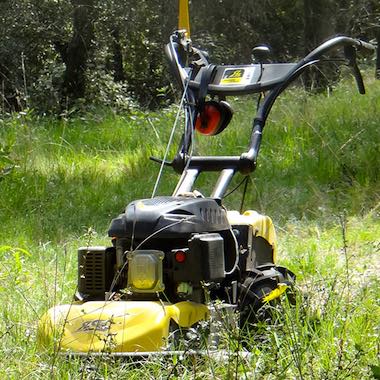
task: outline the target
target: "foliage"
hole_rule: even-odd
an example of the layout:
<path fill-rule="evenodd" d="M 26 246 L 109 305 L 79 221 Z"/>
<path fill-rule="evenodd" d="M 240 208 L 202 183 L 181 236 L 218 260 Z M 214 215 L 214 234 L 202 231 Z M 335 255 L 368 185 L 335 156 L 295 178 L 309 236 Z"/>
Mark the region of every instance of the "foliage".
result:
<path fill-rule="evenodd" d="M 117 110 L 129 108 L 130 103 L 137 102 L 144 107 L 155 108 L 168 105 L 174 98 L 163 48 L 172 30 L 176 29 L 177 1 L 164 2 L 156 0 L 110 1 L 103 2 L 96 0 L 46 0 L 42 1 L 30 0 L 15 1 L 3 0 L 0 4 L 0 32 L 3 37 L 0 46 L 0 112 L 19 111 L 28 108 L 36 112 L 53 114 L 70 113 L 70 109 L 91 105 L 105 105 Z M 379 29 L 379 3 L 372 0 L 342 0 L 338 2 L 318 2 L 306 0 L 273 0 L 264 2 L 223 0 L 217 2 L 193 0 L 190 4 L 192 35 L 195 44 L 208 50 L 213 62 L 236 63 L 251 63 L 251 48 L 257 44 L 266 43 L 273 47 L 273 60 L 290 60 L 300 56 L 334 32 L 346 33 L 367 38 L 377 38 Z M 309 18 L 305 8 L 314 14 Z"/>

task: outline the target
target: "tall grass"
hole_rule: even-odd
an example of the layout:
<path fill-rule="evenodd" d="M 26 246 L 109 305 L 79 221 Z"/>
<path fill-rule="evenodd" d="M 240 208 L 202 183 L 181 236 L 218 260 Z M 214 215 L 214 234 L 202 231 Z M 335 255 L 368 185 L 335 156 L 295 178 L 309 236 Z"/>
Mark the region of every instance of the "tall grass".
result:
<path fill-rule="evenodd" d="M 248 338 L 251 355 L 248 359 L 231 354 L 222 361 L 206 358 L 187 358 L 153 359 L 141 366 L 125 361 L 100 360 L 56 359 L 37 349 L 36 342 L 37 321 L 44 311 L 52 305 L 70 301 L 76 285 L 76 248 L 84 244 L 108 244 L 106 233 L 109 222 L 133 199 L 151 196 L 158 166 L 148 161 L 150 155 L 162 157 L 176 111 L 174 107 L 157 114 L 138 113 L 125 116 L 105 113 L 69 120 L 37 118 L 30 114 L 9 118 L 3 117 L 0 122 L 0 305 L 0 378 L 137 378 L 199 378 L 314 379 L 367 378 L 379 371 L 380 286 L 378 282 L 380 241 L 380 133 L 377 126 L 380 115 L 380 85 L 374 81 L 368 85 L 368 96 L 358 96 L 350 83 L 343 83 L 328 97 L 324 95 L 310 96 L 299 90 L 290 90 L 276 105 L 265 131 L 257 169 L 248 188 L 245 209 L 254 209 L 272 216 L 278 228 L 281 263 L 297 273 L 300 301 L 293 307 L 284 302 L 274 307 L 278 317 L 272 324 L 263 324 Z M 235 115 L 233 123 L 223 134 L 214 138 L 197 138 L 196 151 L 207 154 L 239 154 L 246 147 L 255 106 L 255 99 L 234 100 Z M 159 186 L 159 194 L 171 194 L 178 177 L 167 170 Z M 214 177 L 205 174 L 197 186 L 207 196 Z M 229 208 L 240 208 L 241 195 L 235 192 L 224 201 Z M 229 335 L 232 347 L 236 347 L 242 337 Z M 238 175 L 231 188 L 241 180 Z"/>

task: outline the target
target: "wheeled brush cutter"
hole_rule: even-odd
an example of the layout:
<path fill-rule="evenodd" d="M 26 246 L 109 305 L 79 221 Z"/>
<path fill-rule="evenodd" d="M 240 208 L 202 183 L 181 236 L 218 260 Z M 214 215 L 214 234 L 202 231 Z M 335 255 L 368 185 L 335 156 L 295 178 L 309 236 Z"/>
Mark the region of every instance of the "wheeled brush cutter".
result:
<path fill-rule="evenodd" d="M 206 53 L 192 46 L 188 30 L 180 30 L 171 35 L 166 51 L 170 64 L 183 91 L 181 106 L 185 116 L 185 126 L 180 145 L 172 161 L 153 159 L 163 166 L 170 166 L 181 176 L 172 196 L 156 196 L 131 202 L 122 214 L 112 220 L 108 233 L 113 243 L 108 247 L 83 247 L 78 249 L 78 285 L 74 303 L 51 308 L 40 320 L 38 336 L 41 344 L 47 347 L 53 343 L 62 351 L 78 353 L 149 353 L 180 349 L 179 341 L 189 335 L 189 331 L 204 331 L 206 337 L 205 342 L 216 347 L 217 332 L 213 325 L 226 319 L 237 320 L 237 328 L 245 328 L 256 321 L 262 306 L 278 298 L 293 284 L 295 277 L 291 271 L 276 264 L 276 235 L 271 219 L 254 211 L 239 212 L 226 210 L 222 202 L 228 186 L 237 172 L 247 176 L 255 170 L 263 131 L 269 113 L 277 97 L 310 66 L 325 60 L 326 53 L 341 47 L 343 51 L 340 61 L 352 68 L 360 93 L 364 94 L 364 85 L 356 61 L 356 52 L 361 49 L 373 49 L 372 45 L 359 40 L 341 36 L 326 41 L 297 63 L 265 63 L 266 47 L 256 48 L 256 54 L 261 57 L 257 63 L 242 65 L 211 65 Z M 209 136 L 221 133 L 230 123 L 233 113 L 225 99 L 229 96 L 261 94 L 247 151 L 238 156 L 197 156 L 193 154 L 194 130 Z M 204 196 L 192 188 L 197 178 L 203 172 L 221 172 L 210 195 Z"/>

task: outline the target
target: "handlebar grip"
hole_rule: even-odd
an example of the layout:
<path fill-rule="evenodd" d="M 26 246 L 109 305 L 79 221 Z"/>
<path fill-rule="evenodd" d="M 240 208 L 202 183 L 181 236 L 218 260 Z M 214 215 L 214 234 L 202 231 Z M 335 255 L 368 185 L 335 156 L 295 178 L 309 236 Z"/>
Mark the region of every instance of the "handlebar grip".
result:
<path fill-rule="evenodd" d="M 356 64 L 355 63 L 352 67 L 352 72 L 357 84 L 358 90 L 361 95 L 365 94 L 365 88 L 362 75 L 361 74 L 360 70 Z"/>
<path fill-rule="evenodd" d="M 241 154 L 240 159 L 240 167 L 239 169 L 241 173 L 246 175 L 255 170 L 256 164 L 257 159 L 261 144 L 262 137 L 262 133 L 263 127 L 261 118 L 255 118 L 251 135 L 251 139 L 249 149 L 246 153 Z"/>
<path fill-rule="evenodd" d="M 365 94 L 365 88 L 362 76 L 359 68 L 356 61 L 356 51 L 355 47 L 351 45 L 352 46 L 345 46 L 344 51 L 346 59 L 348 59 L 348 65 L 350 66 L 358 87 L 359 93 L 361 94 Z"/>
<path fill-rule="evenodd" d="M 372 44 L 361 40 L 357 40 L 358 44 L 359 44 L 359 48 L 363 48 L 367 50 L 370 50 L 375 51 L 376 49 L 376 47 Z"/>
<path fill-rule="evenodd" d="M 256 157 L 255 158 L 256 160 L 258 153 L 259 152 L 262 138 L 262 128 L 260 127 L 255 127 L 252 134 L 251 144 L 251 148 L 255 153 Z"/>

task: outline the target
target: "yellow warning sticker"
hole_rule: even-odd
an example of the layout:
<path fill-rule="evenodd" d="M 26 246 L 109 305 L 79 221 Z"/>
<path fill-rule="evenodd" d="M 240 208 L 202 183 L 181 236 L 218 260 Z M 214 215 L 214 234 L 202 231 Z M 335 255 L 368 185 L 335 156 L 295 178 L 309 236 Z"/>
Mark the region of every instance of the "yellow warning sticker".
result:
<path fill-rule="evenodd" d="M 228 85 L 230 84 L 234 85 L 239 84 L 246 84 L 251 82 L 252 75 L 253 71 L 253 68 L 232 68 L 228 69 L 225 69 L 225 70 L 220 81 L 220 84 Z"/>
<path fill-rule="evenodd" d="M 243 77 L 244 73 L 244 69 L 226 69 L 224 73 L 220 83 L 223 84 L 231 84 L 231 83 L 235 84 L 240 83 Z"/>

